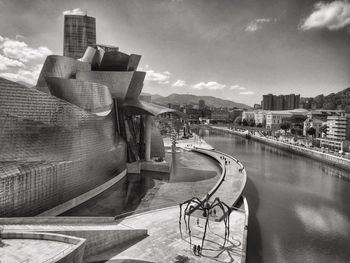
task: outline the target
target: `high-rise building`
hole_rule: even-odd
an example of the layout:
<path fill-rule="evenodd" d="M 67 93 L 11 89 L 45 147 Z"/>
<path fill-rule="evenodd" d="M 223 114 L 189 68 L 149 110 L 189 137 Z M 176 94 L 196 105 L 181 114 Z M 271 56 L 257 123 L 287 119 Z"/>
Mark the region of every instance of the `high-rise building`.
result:
<path fill-rule="evenodd" d="M 264 110 L 273 110 L 273 97 L 275 97 L 271 94 L 266 94 L 268 95 L 263 95 L 263 104 L 262 102 L 263 106 L 262 104 Z"/>
<path fill-rule="evenodd" d="M 96 45 L 96 19 L 93 17 L 78 15 L 64 15 L 64 46 L 63 55 L 69 57 L 77 59 L 83 57 L 85 51 L 88 46 Z"/>
<path fill-rule="evenodd" d="M 273 99 L 273 110 L 284 110 L 284 101 L 285 96 L 283 95 L 277 95 L 279 96 L 274 96 Z"/>
<path fill-rule="evenodd" d="M 343 116 L 328 116 L 327 119 L 327 138 L 341 141 L 350 140 L 350 134 L 349 119 L 347 116 L 341 115 Z"/>
<path fill-rule="evenodd" d="M 300 95 L 291 94 L 289 95 L 278 95 L 278 96 L 270 94 L 266 94 L 268 95 L 263 95 L 263 99 L 262 104 L 264 110 L 292 110 L 298 108 L 299 108 L 300 99 Z"/>
<path fill-rule="evenodd" d="M 200 99 L 198 105 L 199 103 L 199 109 L 201 110 L 205 108 L 205 101 L 201 99 L 201 101 Z"/>

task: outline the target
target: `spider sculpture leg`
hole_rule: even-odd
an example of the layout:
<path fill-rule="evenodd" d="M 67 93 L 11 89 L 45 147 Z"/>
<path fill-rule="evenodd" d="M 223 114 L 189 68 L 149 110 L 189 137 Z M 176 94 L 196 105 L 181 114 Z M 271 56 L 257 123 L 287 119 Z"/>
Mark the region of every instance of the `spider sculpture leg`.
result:
<path fill-rule="evenodd" d="M 229 220 L 232 209 L 228 205 L 223 202 L 218 198 L 215 198 L 214 202 L 212 204 L 212 208 L 218 207 L 222 210 L 223 214 L 224 218 L 223 216 L 225 227 L 225 235 L 223 247 L 225 245 L 228 238 L 229 238 L 229 234 L 230 230 L 229 227 L 230 225 Z M 226 211 L 225 212 L 225 207 L 228 210 Z"/>
<path fill-rule="evenodd" d="M 206 210 L 207 214 L 206 219 L 204 230 L 204 231 L 202 239 L 201 249 L 203 249 L 204 242 L 207 230 L 207 228 L 209 220 L 209 210 L 210 209 L 206 208 L 207 212 Z"/>

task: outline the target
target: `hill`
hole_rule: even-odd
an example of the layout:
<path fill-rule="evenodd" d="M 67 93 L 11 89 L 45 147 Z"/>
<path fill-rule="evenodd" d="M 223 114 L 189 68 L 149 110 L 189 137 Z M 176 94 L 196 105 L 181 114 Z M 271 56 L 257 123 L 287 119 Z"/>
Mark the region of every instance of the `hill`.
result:
<path fill-rule="evenodd" d="M 301 98 L 301 103 L 303 103 L 305 108 L 310 109 L 308 108 L 318 109 L 337 110 L 335 109 L 350 111 L 350 87 L 347 88 L 337 93 L 332 93 L 326 96 L 322 94 L 317 96 L 313 98 L 312 97 L 308 98 Z"/>
<path fill-rule="evenodd" d="M 248 109 L 252 107 L 245 104 L 239 103 L 233 101 L 227 100 L 222 99 L 211 96 L 200 96 L 189 94 L 171 94 L 170 96 L 164 97 L 152 95 L 152 102 L 158 104 L 166 106 L 170 103 L 171 104 L 187 104 L 198 105 L 199 100 L 203 100 L 205 101 L 205 105 L 211 107 L 223 107 L 234 108 L 232 107 Z"/>

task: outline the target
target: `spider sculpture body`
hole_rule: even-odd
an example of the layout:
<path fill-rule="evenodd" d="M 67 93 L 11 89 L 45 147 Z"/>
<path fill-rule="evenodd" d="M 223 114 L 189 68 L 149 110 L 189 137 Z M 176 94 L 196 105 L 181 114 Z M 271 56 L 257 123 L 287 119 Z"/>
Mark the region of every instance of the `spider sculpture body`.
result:
<path fill-rule="evenodd" d="M 182 235 L 182 226 L 181 222 L 184 221 L 186 232 L 188 232 L 190 240 L 190 247 L 192 246 L 191 233 L 190 221 L 191 215 L 195 210 L 203 211 L 202 214 L 205 219 L 204 233 L 202 239 L 201 248 L 203 249 L 204 242 L 207 231 L 209 224 L 209 217 L 213 210 L 215 214 L 216 209 L 220 209 L 224 215 L 223 219 L 225 226 L 225 230 L 223 247 L 225 245 L 229 237 L 229 230 L 230 232 L 229 225 L 230 225 L 229 220 L 230 215 L 233 209 L 223 202 L 217 197 L 215 198 L 213 202 L 209 202 L 209 195 L 207 195 L 205 199 L 201 201 L 198 197 L 194 197 L 184 202 L 179 205 L 180 207 L 179 226 L 181 237 Z M 185 209 L 182 207 L 185 206 Z"/>

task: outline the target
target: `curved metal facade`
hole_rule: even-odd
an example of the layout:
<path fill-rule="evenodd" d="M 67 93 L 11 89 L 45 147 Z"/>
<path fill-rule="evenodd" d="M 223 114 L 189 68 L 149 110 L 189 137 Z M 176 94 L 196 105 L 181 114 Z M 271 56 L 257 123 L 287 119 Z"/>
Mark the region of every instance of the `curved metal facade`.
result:
<path fill-rule="evenodd" d="M 68 79 L 69 78 L 75 78 L 77 71 L 91 71 L 91 65 L 87 62 L 83 62 L 72 58 L 56 55 L 51 55 L 46 58 L 40 74 L 36 85 L 37 89 L 44 92 L 49 93 L 49 90 L 45 78 L 48 77 L 59 77 Z"/>
<path fill-rule="evenodd" d="M 1 124 L 0 141 L 0 216 L 21 216 L 34 215 L 86 192 L 112 178 L 115 173 L 124 169 L 126 165 L 126 145 L 123 139 L 115 133 L 116 127 L 115 116 L 112 111 L 107 117 L 100 117 L 89 113 L 74 105 L 55 97 L 37 90 L 25 87 L 13 82 L 0 78 L 0 120 Z"/>
<path fill-rule="evenodd" d="M 136 71 L 141 56 L 133 54 L 129 55 L 120 52 L 118 47 L 95 45 L 95 40 L 90 43 L 85 40 L 70 50 L 65 42 L 65 54 L 79 59 L 63 56 L 53 55 L 47 57 L 35 88 L 31 88 L 0 78 L 0 216 L 29 216 L 38 214 L 80 195 L 104 183 L 126 168 L 126 163 L 145 158 L 145 145 L 150 145 L 149 141 L 145 142 L 145 131 L 151 131 L 145 127 L 144 120 L 145 115 L 155 115 L 172 110 L 139 100 L 146 72 Z M 164 146 L 159 131 L 153 130 L 152 156 L 164 157 Z M 72 40 L 73 34 L 85 34 L 89 32 L 73 32 L 75 28 L 85 27 L 78 23 L 74 25 L 65 23 L 65 40 Z M 78 19 L 73 16 L 72 21 Z M 83 19 L 89 19 L 86 15 Z"/>
<path fill-rule="evenodd" d="M 102 112 L 111 111 L 113 103 L 111 95 L 107 86 L 100 84 L 91 82 L 87 82 L 74 79 L 67 79 L 52 77 L 48 77 L 46 80 L 51 94 L 61 99 L 71 103 L 89 112 L 94 113 L 98 113 Z"/>

